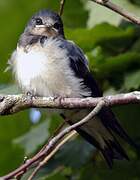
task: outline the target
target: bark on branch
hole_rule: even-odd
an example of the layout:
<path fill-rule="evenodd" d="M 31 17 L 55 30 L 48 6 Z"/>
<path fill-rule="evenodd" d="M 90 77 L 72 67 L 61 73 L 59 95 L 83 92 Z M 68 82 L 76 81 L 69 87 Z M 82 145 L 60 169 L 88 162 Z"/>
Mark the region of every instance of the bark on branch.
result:
<path fill-rule="evenodd" d="M 60 4 L 59 15 L 62 16 L 64 8 L 65 2 L 65 0 L 60 0 Z"/>
<path fill-rule="evenodd" d="M 3 115 L 17 112 L 23 109 L 31 107 L 52 108 L 65 108 L 69 109 L 76 108 L 90 108 L 95 107 L 87 116 L 80 121 L 66 128 L 51 139 L 42 151 L 27 161 L 21 166 L 17 169 L 9 174 L 0 178 L 7 180 L 20 175 L 24 174 L 24 173 L 32 164 L 37 163 L 39 163 L 38 164 L 37 168 L 29 178 L 31 180 L 42 165 L 43 164 L 47 162 L 47 161 L 51 156 L 51 152 L 55 151 L 56 150 L 61 146 L 63 139 L 67 135 L 73 131 L 76 128 L 82 125 L 90 120 L 91 118 L 99 113 L 103 106 L 110 106 L 127 104 L 134 103 L 140 103 L 140 92 L 136 91 L 133 92 L 124 94 L 119 94 L 110 96 L 95 98 L 65 98 L 59 99 L 61 98 L 43 97 L 39 97 L 31 98 L 27 96 L 23 95 L 0 95 L 0 114 Z"/>
<path fill-rule="evenodd" d="M 119 14 L 127 19 L 132 22 L 136 24 L 140 25 L 140 19 L 136 17 L 136 16 L 131 13 L 130 13 L 123 8 L 118 5 L 117 5 L 113 3 L 109 1 L 111 0 L 91 0 L 91 1 L 101 5 L 109 9 L 110 9 L 118 14 Z"/>
<path fill-rule="evenodd" d="M 140 103 L 140 93 L 139 91 L 136 91 L 128 93 L 113 95 L 103 97 L 95 98 L 90 97 L 86 98 L 63 98 L 43 97 L 32 97 L 26 96 L 22 94 L 18 95 L 0 95 L 0 115 L 6 115 L 15 113 L 20 111 L 24 109 L 33 108 L 53 108 L 62 109 L 87 108 L 92 108 L 96 106 L 101 100 L 104 100 L 105 102 L 105 106 L 111 106 L 127 104 L 134 103 Z"/>

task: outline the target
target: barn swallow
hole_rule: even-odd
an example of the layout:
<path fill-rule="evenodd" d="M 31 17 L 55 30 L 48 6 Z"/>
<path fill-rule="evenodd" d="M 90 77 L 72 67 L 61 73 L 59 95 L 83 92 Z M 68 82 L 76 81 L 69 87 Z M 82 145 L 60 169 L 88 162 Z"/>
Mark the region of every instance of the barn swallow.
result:
<path fill-rule="evenodd" d="M 64 34 L 63 23 L 60 16 L 56 13 L 50 10 L 41 10 L 30 19 L 23 33 L 20 37 L 16 49 L 13 53 L 9 62 L 10 65 L 14 73 L 15 78 L 21 88 L 25 93 L 29 92 L 36 96 L 43 96 L 66 97 L 72 98 L 95 97 L 100 97 L 103 95 L 91 73 L 88 66 L 88 61 L 83 52 L 75 43 L 66 39 Z M 125 151 L 117 140 L 117 136 L 119 136 L 130 145 L 137 147 L 133 140 L 129 137 L 116 118 L 110 108 L 104 107 L 96 117 L 80 127 L 76 128 L 76 131 L 86 140 L 99 150 L 110 167 L 112 167 L 114 159 L 122 160 L 125 159 L 129 159 Z M 67 119 L 69 124 L 72 124 L 80 120 L 88 114 L 92 109 L 76 109 L 72 110 L 63 110 L 60 115 L 65 119 Z"/>

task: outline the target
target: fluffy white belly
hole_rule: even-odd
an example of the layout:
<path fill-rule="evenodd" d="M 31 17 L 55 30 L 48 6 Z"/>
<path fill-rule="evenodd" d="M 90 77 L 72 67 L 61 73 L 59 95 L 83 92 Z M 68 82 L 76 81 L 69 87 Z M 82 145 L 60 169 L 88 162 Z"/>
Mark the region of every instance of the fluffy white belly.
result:
<path fill-rule="evenodd" d="M 17 48 L 15 55 L 13 64 L 15 76 L 21 88 L 26 92 L 30 92 L 36 95 L 45 96 L 51 96 L 80 97 L 84 95 L 88 96 L 90 92 L 83 90 L 83 86 L 81 83 L 81 79 L 77 78 L 74 73 L 71 69 L 69 64 L 69 60 L 66 54 L 66 50 L 62 49 L 59 48 L 57 43 L 51 41 L 51 42 L 47 44 L 47 47 L 43 48 L 42 46 L 38 45 L 30 47 L 30 48 L 27 52 L 22 48 Z"/>
<path fill-rule="evenodd" d="M 50 59 L 45 52 L 41 49 L 37 49 L 33 48 L 27 53 L 20 49 L 17 51 L 16 66 L 16 76 L 19 83 L 23 90 L 32 92 L 32 93 L 45 96 L 49 96 L 60 95 L 64 93 L 64 88 L 67 93 L 68 93 L 68 83 L 66 84 L 65 74 L 64 74 L 63 70 L 59 69 L 58 64 L 57 66 L 52 62 L 50 62 Z"/>
<path fill-rule="evenodd" d="M 36 78 L 41 76 L 42 72 L 44 75 L 45 69 L 46 71 L 45 65 L 45 61 L 49 60 L 48 59 L 46 55 L 41 51 L 37 51 L 34 49 L 33 49 L 27 53 L 22 49 L 18 49 L 17 51 L 16 62 L 16 72 L 17 78 L 19 82 L 23 87 L 27 87 L 31 85 L 31 81 L 36 79 Z"/>

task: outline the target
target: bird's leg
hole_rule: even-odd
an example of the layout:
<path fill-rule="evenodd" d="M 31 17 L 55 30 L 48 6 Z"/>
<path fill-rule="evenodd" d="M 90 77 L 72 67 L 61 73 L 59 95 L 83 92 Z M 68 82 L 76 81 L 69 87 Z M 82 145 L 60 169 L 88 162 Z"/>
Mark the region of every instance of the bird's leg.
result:
<path fill-rule="evenodd" d="M 60 105 L 61 103 L 66 97 L 67 96 L 62 96 L 58 95 L 60 96 L 54 96 L 54 101 L 59 101 Z"/>
<path fill-rule="evenodd" d="M 27 96 L 27 99 L 32 100 L 32 99 L 37 97 L 35 94 L 30 91 L 27 91 L 25 95 Z"/>

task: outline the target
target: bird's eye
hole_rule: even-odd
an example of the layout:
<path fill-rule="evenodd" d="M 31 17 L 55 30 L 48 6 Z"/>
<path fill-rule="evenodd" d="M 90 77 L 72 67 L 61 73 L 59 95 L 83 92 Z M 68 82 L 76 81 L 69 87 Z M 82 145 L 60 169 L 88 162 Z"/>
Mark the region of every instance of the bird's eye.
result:
<path fill-rule="evenodd" d="M 42 25 L 43 23 L 41 18 L 37 18 L 35 19 L 36 25 Z"/>
<path fill-rule="evenodd" d="M 60 28 L 60 24 L 59 23 L 55 23 L 53 26 L 54 28 L 58 30 Z"/>

